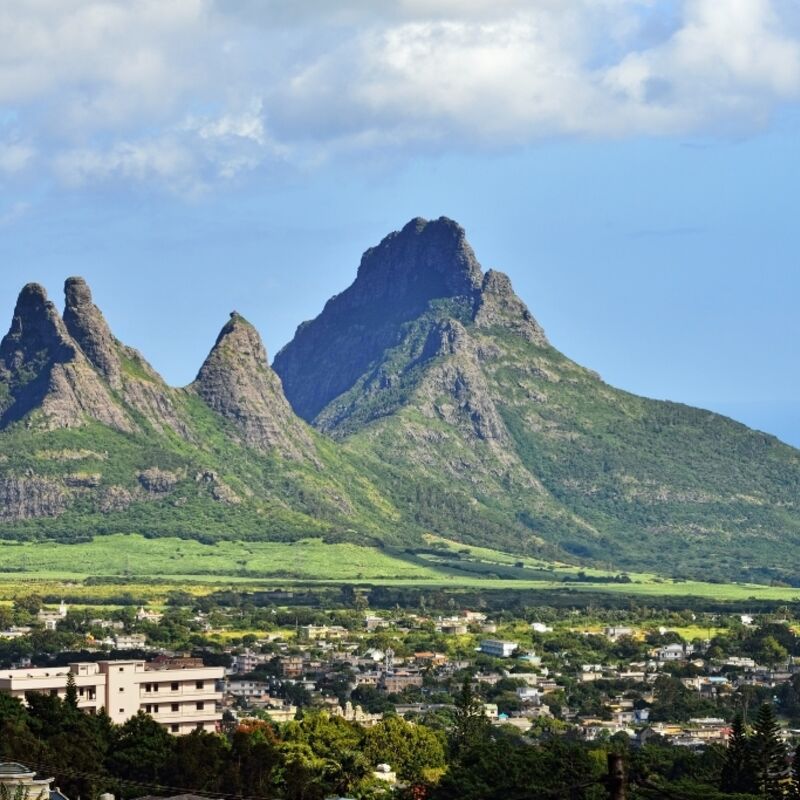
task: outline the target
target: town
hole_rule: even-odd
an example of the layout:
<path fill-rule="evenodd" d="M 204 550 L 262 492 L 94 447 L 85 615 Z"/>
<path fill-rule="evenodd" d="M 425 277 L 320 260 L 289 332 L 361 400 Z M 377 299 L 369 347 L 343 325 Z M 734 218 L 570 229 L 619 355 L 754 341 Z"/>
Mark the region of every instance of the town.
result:
<path fill-rule="evenodd" d="M 173 604 L 98 609 L 45 604 L 36 596 L 20 597 L 14 605 L 0 608 L 0 692 L 26 705 L 41 694 L 66 702 L 72 691 L 77 709 L 92 715 L 103 713 L 118 726 L 146 716 L 173 737 L 200 731 L 215 735 L 265 725 L 276 731 L 319 716 L 366 731 L 383 732 L 395 719 L 442 737 L 453 729 L 465 691 L 490 731 L 530 743 L 563 740 L 595 747 L 641 749 L 655 744 L 698 755 L 725 748 L 734 734 L 736 717 L 753 722 L 766 702 L 780 722 L 778 736 L 789 753 L 800 737 L 800 639 L 793 610 L 781 605 L 751 613 L 690 610 L 529 607 L 521 611 L 455 608 L 451 597 L 443 609 L 370 608 L 368 594 L 356 592 L 335 607 L 245 602 L 229 607 L 202 597 L 190 607 Z M 373 780 L 397 790 L 408 784 L 408 765 L 392 762 L 392 752 L 377 751 L 368 769 Z M 434 782 L 444 765 L 441 748 L 434 748 L 425 775 Z M 14 746 L 2 744 L 0 757 L 14 755 Z"/>

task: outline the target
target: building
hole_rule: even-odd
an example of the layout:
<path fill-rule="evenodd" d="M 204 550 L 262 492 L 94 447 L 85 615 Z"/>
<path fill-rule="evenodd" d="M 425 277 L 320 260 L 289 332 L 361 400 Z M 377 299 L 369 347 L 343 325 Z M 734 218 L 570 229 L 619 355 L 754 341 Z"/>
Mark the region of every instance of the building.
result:
<path fill-rule="evenodd" d="M 382 674 L 379 686 L 382 690 L 390 694 L 395 694 L 400 693 L 409 687 L 421 687 L 423 684 L 423 677 L 421 674 L 412 672 L 394 672 Z"/>
<path fill-rule="evenodd" d="M 501 658 L 506 658 L 512 656 L 518 648 L 518 643 L 515 642 L 491 639 L 486 639 L 481 642 L 480 647 L 481 652 L 488 655 Z"/>
<path fill-rule="evenodd" d="M 176 658 L 157 660 L 148 664 L 142 660 L 127 660 L 72 663 L 66 668 L 30 668 L 0 672 L 0 691 L 23 700 L 27 692 L 38 692 L 65 697 L 68 677 L 72 673 L 77 690 L 79 709 L 89 713 L 96 713 L 103 707 L 114 723 L 121 724 L 141 711 L 149 714 L 172 734 L 186 734 L 196 729 L 215 730 L 221 717 L 216 704 L 221 701 L 221 693 L 217 691 L 216 683 L 223 678 L 223 667 L 205 667 L 200 659 Z"/>
<path fill-rule="evenodd" d="M 625 626 L 609 626 L 604 629 L 604 634 L 609 640 L 616 641 L 623 637 L 630 637 L 634 636 L 635 632 L 633 628 Z"/>
<path fill-rule="evenodd" d="M 114 639 L 114 643 L 117 650 L 134 650 L 146 648 L 146 636 L 143 634 L 120 634 Z"/>
<path fill-rule="evenodd" d="M 21 764 L 14 762 L 0 763 L 0 796 L 22 800 L 68 800 L 58 789 L 52 789 L 53 778 L 36 779 L 36 772 Z"/>
<path fill-rule="evenodd" d="M 58 624 L 66 618 L 68 611 L 68 607 L 62 600 L 57 610 L 51 610 L 43 609 L 38 612 L 37 617 L 38 621 L 43 624 L 46 630 L 56 630 Z"/>

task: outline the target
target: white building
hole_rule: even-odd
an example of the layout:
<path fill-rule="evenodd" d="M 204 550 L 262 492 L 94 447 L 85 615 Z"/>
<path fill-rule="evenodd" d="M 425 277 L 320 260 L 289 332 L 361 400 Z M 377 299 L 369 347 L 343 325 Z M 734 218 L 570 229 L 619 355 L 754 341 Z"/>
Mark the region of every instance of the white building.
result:
<path fill-rule="evenodd" d="M 0 763 L 0 796 L 12 798 L 16 800 L 67 800 L 58 789 L 52 789 L 53 778 L 36 779 L 36 772 L 21 764 L 14 762 Z"/>
<path fill-rule="evenodd" d="M 65 697 L 68 675 L 73 674 L 78 695 L 79 708 L 91 714 L 104 708 L 114 723 L 121 724 L 141 711 L 149 714 L 172 734 L 186 734 L 196 729 L 215 730 L 222 717 L 216 706 L 221 700 L 221 693 L 217 691 L 216 682 L 222 679 L 224 670 L 220 667 L 205 667 L 200 659 L 179 658 L 158 660 L 151 663 L 139 660 L 100 661 L 96 663 L 77 662 L 63 668 L 28 668 L 0 672 L 0 690 L 24 701 L 26 692 L 38 692 Z"/>
<path fill-rule="evenodd" d="M 490 639 L 486 639 L 481 642 L 480 649 L 482 653 L 496 657 L 505 658 L 512 656 L 518 648 L 518 642 Z"/>
<path fill-rule="evenodd" d="M 115 647 L 119 650 L 131 650 L 142 649 L 146 647 L 146 636 L 143 634 L 119 634 L 114 640 Z"/>
<path fill-rule="evenodd" d="M 68 607 L 62 600 L 57 610 L 51 610 L 43 609 L 38 612 L 37 617 L 38 621 L 42 623 L 46 630 L 56 630 L 58 624 L 66 618 L 68 611 Z"/>

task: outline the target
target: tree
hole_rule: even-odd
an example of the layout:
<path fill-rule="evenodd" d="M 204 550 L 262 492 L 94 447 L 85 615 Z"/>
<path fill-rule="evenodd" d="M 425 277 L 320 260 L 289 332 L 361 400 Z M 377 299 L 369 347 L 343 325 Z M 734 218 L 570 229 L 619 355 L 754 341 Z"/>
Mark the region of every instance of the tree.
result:
<path fill-rule="evenodd" d="M 791 782 L 787 797 L 790 800 L 800 800 L 800 745 L 795 750 L 792 762 L 791 778 Z"/>
<path fill-rule="evenodd" d="M 786 771 L 786 749 L 779 735 L 780 729 L 772 705 L 765 703 L 760 707 L 754 727 L 751 739 L 751 744 L 756 792 L 763 797 L 772 798 L 778 798 L 782 796 L 782 789 L 780 782 Z"/>
<path fill-rule="evenodd" d="M 66 686 L 65 703 L 67 707 L 73 711 L 78 711 L 78 692 L 74 675 L 71 671 L 67 677 Z"/>
<path fill-rule="evenodd" d="M 732 724 L 732 733 L 729 740 L 721 775 L 720 790 L 726 793 L 749 793 L 754 791 L 754 772 L 750 745 L 741 713 L 737 713 Z"/>
<path fill-rule="evenodd" d="M 401 780 L 416 782 L 423 780 L 427 771 L 445 767 L 445 754 L 442 741 L 436 733 L 421 725 L 412 724 L 396 716 L 390 716 L 367 731 L 365 753 L 373 768 L 382 763 L 390 764 Z"/>
<path fill-rule="evenodd" d="M 454 756 L 459 757 L 468 751 L 484 742 L 488 735 L 490 724 L 486 716 L 484 706 L 481 700 L 475 693 L 472 687 L 471 679 L 468 675 L 464 680 L 455 704 L 455 723 L 451 739 L 451 746 Z"/>

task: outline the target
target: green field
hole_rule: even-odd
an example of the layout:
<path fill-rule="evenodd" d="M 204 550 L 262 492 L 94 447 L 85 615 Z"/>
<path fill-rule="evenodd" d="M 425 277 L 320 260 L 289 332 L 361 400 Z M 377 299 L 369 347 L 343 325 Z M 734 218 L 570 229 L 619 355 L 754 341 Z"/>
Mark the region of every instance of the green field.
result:
<path fill-rule="evenodd" d="M 173 538 L 148 539 L 141 536 L 116 534 L 73 545 L 48 542 L 0 543 L 0 600 L 10 598 L 27 587 L 53 594 L 69 586 L 71 596 L 82 596 L 97 602 L 126 590 L 154 600 L 177 588 L 201 595 L 226 586 L 248 589 L 303 584 L 333 584 L 342 583 L 463 589 L 548 590 L 555 589 L 647 597 L 692 597 L 725 600 L 800 600 L 800 588 L 679 581 L 644 573 L 629 573 L 627 583 L 601 582 L 612 573 L 531 559 L 525 559 L 489 549 L 468 547 L 431 536 L 428 550 L 379 549 L 349 544 L 328 544 L 316 539 L 292 543 L 223 541 L 212 544 Z M 90 578 L 113 578 L 111 585 L 84 583 Z"/>

